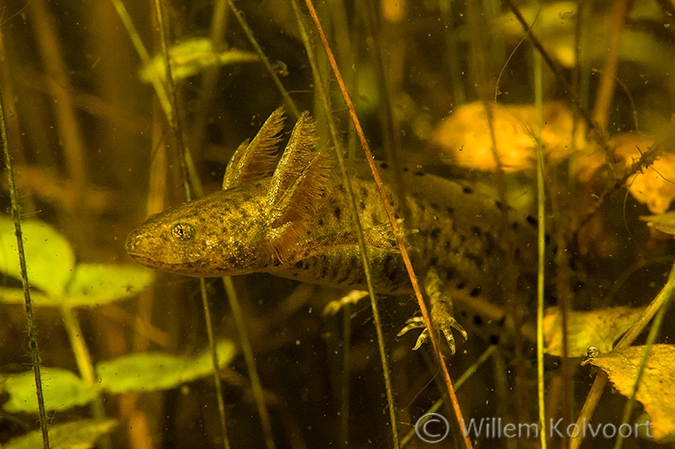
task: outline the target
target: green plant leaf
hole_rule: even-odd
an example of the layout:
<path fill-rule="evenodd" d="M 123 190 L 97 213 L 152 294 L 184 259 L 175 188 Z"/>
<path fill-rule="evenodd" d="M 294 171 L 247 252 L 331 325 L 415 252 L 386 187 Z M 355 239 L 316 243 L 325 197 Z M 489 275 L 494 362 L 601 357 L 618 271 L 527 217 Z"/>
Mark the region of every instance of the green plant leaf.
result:
<path fill-rule="evenodd" d="M 119 421 L 112 419 L 98 421 L 94 420 L 82 420 L 71 422 L 64 424 L 50 425 L 49 429 L 50 441 L 50 447 L 53 449 L 86 449 L 91 448 L 100 436 L 109 432 L 118 424 Z M 33 449 L 43 447 L 41 431 L 37 430 L 20 437 L 14 438 L 4 445 L 2 449 Z"/>
<path fill-rule="evenodd" d="M 177 81 L 196 75 L 214 66 L 256 62 L 260 61 L 259 55 L 253 53 L 232 49 L 220 53 L 215 51 L 211 40 L 207 38 L 192 38 L 177 44 L 169 49 L 169 58 L 172 70 L 172 77 Z M 150 63 L 142 68 L 140 76 L 143 81 L 150 83 L 155 77 L 163 81 L 166 76 L 166 72 L 163 55 L 158 55 L 153 58 Z"/>
<path fill-rule="evenodd" d="M 160 352 L 128 355 L 109 361 L 97 364 L 97 373 L 101 381 L 100 386 L 111 393 L 123 393 L 132 391 L 143 392 L 174 388 L 180 385 L 208 375 L 213 372 L 210 350 L 206 350 L 194 357 L 184 357 Z M 220 368 L 230 363 L 236 352 L 234 344 L 229 340 L 223 340 L 218 343 L 217 347 L 218 359 Z"/>
<path fill-rule="evenodd" d="M 41 368 L 43 390 L 45 398 L 45 406 L 47 411 L 62 410 L 77 406 L 86 404 L 98 396 L 98 391 L 92 386 L 88 386 L 73 372 L 57 368 Z M 23 412 L 32 413 L 37 413 L 38 409 L 33 371 L 28 371 L 15 376 L 9 376 L 4 384 L 4 389 L 10 396 L 9 400 L 2 406 L 4 410 L 11 413 Z"/>
<path fill-rule="evenodd" d="M 568 352 L 568 357 L 583 357 L 587 355 L 588 348 L 593 346 L 603 354 L 611 351 L 616 340 L 631 327 L 642 313 L 645 308 L 633 308 L 622 306 L 588 311 L 569 311 L 567 324 Z M 559 307 L 551 307 L 546 310 L 543 322 L 544 337 L 546 344 L 544 349 L 547 354 L 562 357 L 563 349 L 562 316 Z"/>
<path fill-rule="evenodd" d="M 95 307 L 107 303 L 127 298 L 135 295 L 149 286 L 154 281 L 154 271 L 135 265 L 122 265 L 88 264 L 83 263 L 76 266 L 73 276 L 67 287 L 67 302 L 70 307 Z"/>
<path fill-rule="evenodd" d="M 52 297 L 38 291 L 33 290 L 31 293 L 31 300 L 34 307 L 54 307 L 59 306 L 63 303 L 61 297 Z M 11 304 L 24 304 L 24 293 L 22 288 L 0 288 L 0 303 Z"/>
<path fill-rule="evenodd" d="M 62 235 L 49 225 L 38 221 L 23 221 L 22 226 L 23 241 L 29 281 L 31 285 L 54 296 L 62 295 L 71 276 L 75 263 L 75 256 L 69 243 Z M 0 220 L 0 271 L 20 280 L 20 269 L 13 220 L 3 216 Z"/>

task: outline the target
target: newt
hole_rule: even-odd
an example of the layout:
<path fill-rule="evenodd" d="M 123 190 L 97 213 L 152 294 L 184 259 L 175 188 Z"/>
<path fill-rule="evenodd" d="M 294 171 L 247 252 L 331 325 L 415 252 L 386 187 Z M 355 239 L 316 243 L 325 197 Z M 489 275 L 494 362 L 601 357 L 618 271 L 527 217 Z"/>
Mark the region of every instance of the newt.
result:
<path fill-rule="evenodd" d="M 156 269 L 188 276 L 209 277 L 263 272 L 299 281 L 346 289 L 367 289 L 355 226 L 343 181 L 332 167 L 328 150 L 316 146 L 315 125 L 307 112 L 303 113 L 295 125 L 278 162 L 275 156 L 284 124 L 283 110 L 277 109 L 264 123 L 255 138 L 239 146 L 227 167 L 222 190 L 154 215 L 127 237 L 125 244 L 128 254 L 140 264 Z M 465 330 L 453 319 L 451 298 L 481 301 L 488 306 L 503 294 L 502 275 L 507 260 L 532 270 L 535 265 L 536 222 L 525 215 L 510 213 L 508 225 L 519 243 L 514 251 L 503 237 L 504 222 L 503 204 L 464 185 L 414 169 L 404 168 L 401 175 L 403 198 L 398 198 L 392 186 L 389 165 L 381 161 L 378 165 L 391 206 L 406 232 L 408 247 L 416 273 L 429 273 L 425 282 L 432 301 L 432 317 L 454 351 L 454 342 L 450 328 L 455 328 L 466 337 Z M 372 176 L 365 162 L 352 161 L 348 168 L 364 235 L 376 293 L 394 295 L 412 293 L 412 288 Z M 434 294 L 440 284 L 448 291 L 444 294 Z M 423 333 L 418 340 L 417 348 L 429 336 Z M 421 326 L 413 320 L 408 328 Z"/>

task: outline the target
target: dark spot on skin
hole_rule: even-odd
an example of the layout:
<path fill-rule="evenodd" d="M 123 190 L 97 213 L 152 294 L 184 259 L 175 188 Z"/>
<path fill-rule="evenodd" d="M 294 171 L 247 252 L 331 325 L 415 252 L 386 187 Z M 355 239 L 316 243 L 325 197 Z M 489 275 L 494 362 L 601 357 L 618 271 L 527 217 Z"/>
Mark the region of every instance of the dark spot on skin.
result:
<path fill-rule="evenodd" d="M 393 283 L 395 283 L 397 279 L 397 272 L 394 270 L 387 270 L 387 276 L 389 280 Z"/>
<path fill-rule="evenodd" d="M 473 318 L 473 324 L 479 327 L 483 326 L 484 324 L 484 322 L 482 318 L 478 315 L 474 315 Z"/>
<path fill-rule="evenodd" d="M 498 345 L 500 341 L 500 339 L 498 335 L 490 335 L 489 340 L 492 345 Z"/>
<path fill-rule="evenodd" d="M 450 248 L 451 242 L 449 240 L 445 240 L 444 245 L 444 249 L 447 250 Z"/>
<path fill-rule="evenodd" d="M 436 257 L 431 257 L 429 260 L 430 267 L 431 266 L 436 266 L 438 263 L 438 258 Z"/>
<path fill-rule="evenodd" d="M 388 169 L 389 167 L 389 165 L 385 162 L 381 162 L 380 165 L 381 168 L 384 169 Z"/>
<path fill-rule="evenodd" d="M 471 188 L 464 186 L 462 189 L 463 193 L 468 194 L 472 194 L 474 192 Z"/>
<path fill-rule="evenodd" d="M 337 190 L 341 193 L 346 193 L 346 189 L 344 185 L 342 184 L 338 184 L 337 186 Z"/>
<path fill-rule="evenodd" d="M 429 232 L 429 237 L 434 240 L 436 240 L 440 232 L 440 229 L 438 228 L 432 228 Z"/>
<path fill-rule="evenodd" d="M 360 195 L 365 199 L 367 199 L 369 195 L 369 191 L 364 187 L 361 187 L 359 191 Z"/>
<path fill-rule="evenodd" d="M 446 209 L 446 213 L 449 215 L 454 215 L 454 209 L 450 207 L 449 207 L 447 208 Z"/>
<path fill-rule="evenodd" d="M 339 207 L 335 207 L 333 211 L 333 214 L 336 219 L 339 220 L 341 219 L 341 216 L 342 212 L 340 208 Z"/>
<path fill-rule="evenodd" d="M 527 222 L 531 225 L 536 228 L 538 226 L 538 222 L 537 219 L 529 214 L 527 214 L 525 218 Z"/>
<path fill-rule="evenodd" d="M 466 283 L 465 282 L 461 282 L 457 284 L 456 288 L 457 290 L 461 290 L 465 288 L 466 287 Z"/>
<path fill-rule="evenodd" d="M 506 316 L 502 316 L 496 323 L 499 327 L 503 327 L 506 321 Z"/>
<path fill-rule="evenodd" d="M 402 171 L 407 173 L 408 171 L 409 173 L 410 169 L 406 167 L 402 168 Z"/>
<path fill-rule="evenodd" d="M 318 219 L 318 221 L 317 222 L 319 226 L 323 226 L 324 225 L 324 221 L 322 219 Z"/>
<path fill-rule="evenodd" d="M 303 261 L 299 261 L 295 263 L 294 267 L 297 269 L 303 269 Z"/>
<path fill-rule="evenodd" d="M 482 234 L 482 230 L 477 226 L 473 226 L 471 227 L 471 231 L 474 235 L 478 236 L 481 236 Z"/>
<path fill-rule="evenodd" d="M 326 264 L 321 265 L 320 276 L 322 278 L 326 278 L 328 273 L 327 274 L 328 268 Z"/>
<path fill-rule="evenodd" d="M 519 223 L 517 222 L 513 222 L 512 225 L 511 224 L 513 230 L 517 232 L 519 228 Z"/>
<path fill-rule="evenodd" d="M 480 256 L 475 254 L 469 253 L 468 252 L 465 256 L 468 260 L 473 261 L 475 265 L 479 267 L 483 265 L 484 259 Z"/>
<path fill-rule="evenodd" d="M 414 175 L 417 176 L 424 176 L 425 174 L 425 173 L 421 171 L 418 171 L 414 172 Z"/>
<path fill-rule="evenodd" d="M 496 200 L 495 202 L 495 206 L 501 211 L 504 211 L 505 208 L 503 203 L 500 201 Z"/>
<path fill-rule="evenodd" d="M 472 291 L 468 294 L 472 297 L 476 297 L 479 296 L 481 291 L 481 287 L 478 286 L 471 290 Z"/>
<path fill-rule="evenodd" d="M 446 281 L 448 281 L 454 278 L 455 274 L 453 270 L 448 270 L 445 277 Z"/>
<path fill-rule="evenodd" d="M 362 210 L 365 210 L 366 209 L 366 205 L 365 202 L 361 201 L 359 204 L 359 208 Z"/>
<path fill-rule="evenodd" d="M 465 310 L 461 310 L 463 311 L 460 311 L 459 316 L 463 318 L 466 318 L 467 316 L 467 312 Z"/>

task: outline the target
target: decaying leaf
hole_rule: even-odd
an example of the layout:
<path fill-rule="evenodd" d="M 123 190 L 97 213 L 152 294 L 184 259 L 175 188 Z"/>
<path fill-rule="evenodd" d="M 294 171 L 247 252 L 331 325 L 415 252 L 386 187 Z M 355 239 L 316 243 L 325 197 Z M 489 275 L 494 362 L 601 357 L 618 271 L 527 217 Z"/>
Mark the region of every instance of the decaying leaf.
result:
<path fill-rule="evenodd" d="M 440 149 L 440 157 L 462 166 L 482 170 L 494 171 L 497 166 L 494 155 L 492 135 L 485 104 L 480 101 L 460 106 L 436 128 L 432 136 L 431 143 Z M 515 105 L 490 104 L 497 153 L 503 169 L 509 172 L 534 168 L 536 157 L 535 151 L 536 109 L 533 104 Z M 566 157 L 571 149 L 574 121 L 573 115 L 562 102 L 550 102 L 543 105 L 544 124 L 541 135 L 542 144 L 546 155 L 551 161 L 557 161 Z M 577 126 L 575 144 L 578 150 L 586 145 L 582 126 Z"/>
<path fill-rule="evenodd" d="M 641 220 L 647 222 L 648 226 L 653 227 L 658 230 L 666 234 L 675 235 L 675 210 L 667 213 L 658 215 L 644 216 L 640 217 Z"/>
<path fill-rule="evenodd" d="M 640 384 L 635 397 L 642 405 L 651 418 L 650 427 L 650 433 L 658 441 L 663 442 L 675 438 L 675 402 L 671 399 L 675 397 L 675 346 L 666 344 L 657 344 L 652 346 L 647 364 L 640 380 Z M 611 382 L 622 395 L 630 396 L 637 376 L 640 361 L 646 348 L 645 346 L 631 346 L 622 351 L 612 352 L 589 359 L 590 363 L 606 372 Z"/>
<path fill-rule="evenodd" d="M 595 347 L 602 354 L 610 352 L 615 342 L 635 321 L 642 312 L 642 308 L 614 307 L 604 309 L 588 311 L 569 311 L 568 316 L 568 356 L 573 357 L 581 357 L 586 356 L 589 347 Z M 558 307 L 548 308 L 543 322 L 546 353 L 555 356 L 562 356 L 563 351 L 562 328 L 562 316 Z"/>

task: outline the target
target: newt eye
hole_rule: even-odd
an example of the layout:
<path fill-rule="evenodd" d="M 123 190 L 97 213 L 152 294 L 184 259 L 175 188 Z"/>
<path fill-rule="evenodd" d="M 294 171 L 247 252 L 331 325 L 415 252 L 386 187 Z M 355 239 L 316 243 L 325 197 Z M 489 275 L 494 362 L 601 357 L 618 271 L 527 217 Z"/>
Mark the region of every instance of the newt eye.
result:
<path fill-rule="evenodd" d="M 196 229 L 192 225 L 185 223 L 176 223 L 171 229 L 171 235 L 177 240 L 184 242 L 190 241 L 195 237 L 196 233 Z"/>

